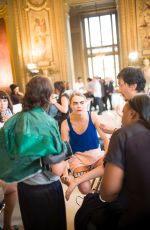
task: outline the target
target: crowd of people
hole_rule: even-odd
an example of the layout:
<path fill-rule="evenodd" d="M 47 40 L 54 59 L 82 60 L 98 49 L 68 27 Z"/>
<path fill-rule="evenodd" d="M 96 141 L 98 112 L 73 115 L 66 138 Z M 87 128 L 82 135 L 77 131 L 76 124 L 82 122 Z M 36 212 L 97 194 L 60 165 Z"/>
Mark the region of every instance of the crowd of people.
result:
<path fill-rule="evenodd" d="M 149 154 L 150 126 L 150 98 L 144 92 L 146 80 L 141 69 L 130 67 L 126 67 L 120 71 L 117 77 L 118 79 L 119 91 L 125 99 L 124 107 L 120 114 L 122 117 L 122 126 L 117 130 L 106 124 L 102 123 L 100 115 L 103 111 L 108 109 L 108 99 L 109 101 L 110 109 L 113 109 L 112 98 L 114 87 L 111 79 L 107 78 L 104 81 L 96 76 L 89 80 L 86 88 L 80 76 L 74 90 L 71 94 L 67 94 L 64 81 L 60 81 L 54 82 L 54 88 L 48 78 L 40 75 L 35 76 L 27 83 L 24 94 L 20 92 L 19 87 L 15 84 L 10 85 L 11 92 L 10 96 L 3 91 L 0 91 L 0 143 L 1 147 L 0 152 L 0 184 L 4 191 L 4 203 L 5 201 L 3 230 L 12 230 L 16 228 L 11 224 L 12 215 L 18 195 L 18 198 L 22 219 L 25 230 L 43 229 L 67 229 L 65 203 L 61 182 L 67 186 L 65 197 L 67 201 L 77 185 L 80 192 L 85 195 L 84 200 L 75 217 L 75 230 L 86 229 L 106 229 L 113 226 L 117 229 L 126 229 L 129 227 L 133 227 L 149 225 L 150 209 L 150 201 L 149 197 L 150 187 L 148 176 L 150 172 L 149 166 L 150 160 Z M 98 177 L 102 177 L 100 193 L 92 194 L 91 180 Z M 13 104 L 22 103 L 22 111 L 13 115 Z M 87 105 L 88 97 L 91 102 L 89 110 Z M 110 141 L 107 134 L 111 134 Z M 144 200 L 140 198 L 144 196 Z"/>

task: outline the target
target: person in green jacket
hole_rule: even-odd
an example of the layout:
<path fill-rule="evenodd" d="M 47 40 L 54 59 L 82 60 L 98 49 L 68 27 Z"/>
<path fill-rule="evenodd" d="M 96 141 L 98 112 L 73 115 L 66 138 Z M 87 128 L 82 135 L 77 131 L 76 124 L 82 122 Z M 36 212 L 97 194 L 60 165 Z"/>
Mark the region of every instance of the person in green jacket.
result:
<path fill-rule="evenodd" d="M 47 114 L 46 110 L 49 104 L 49 100 L 52 92 L 52 86 L 48 78 L 41 76 L 35 76 L 26 84 L 26 91 L 23 100 L 23 110 L 8 120 L 0 131 L 0 144 L 2 147 L 0 151 L 0 179 L 4 180 L 7 182 L 18 182 L 18 196 L 21 214 L 25 230 L 31 230 L 40 229 L 44 230 L 51 229 L 66 230 L 66 217 L 64 197 L 62 187 L 59 178 L 62 174 L 66 166 L 65 157 L 67 150 L 61 139 L 57 122 Z"/>

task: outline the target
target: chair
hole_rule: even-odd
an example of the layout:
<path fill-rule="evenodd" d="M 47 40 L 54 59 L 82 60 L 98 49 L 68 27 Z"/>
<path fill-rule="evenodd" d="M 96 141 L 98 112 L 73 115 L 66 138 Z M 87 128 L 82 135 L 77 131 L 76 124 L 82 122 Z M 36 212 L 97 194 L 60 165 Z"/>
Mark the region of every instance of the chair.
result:
<path fill-rule="evenodd" d="M 100 192 L 100 188 L 102 177 L 98 177 L 100 178 L 96 178 L 92 180 L 91 186 L 93 193 L 99 193 Z"/>

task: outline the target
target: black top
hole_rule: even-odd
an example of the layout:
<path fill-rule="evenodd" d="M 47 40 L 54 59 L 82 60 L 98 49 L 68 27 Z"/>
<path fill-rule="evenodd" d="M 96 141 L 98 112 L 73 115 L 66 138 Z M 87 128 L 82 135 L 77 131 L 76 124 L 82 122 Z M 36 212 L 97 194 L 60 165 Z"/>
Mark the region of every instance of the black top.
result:
<path fill-rule="evenodd" d="M 58 121 L 59 129 L 61 127 L 61 123 L 66 119 L 68 118 L 69 114 L 69 107 L 67 113 L 62 113 L 59 109 L 57 112 L 56 116 L 54 118 Z M 61 104 L 61 98 L 64 97 L 66 97 L 69 101 L 69 97 L 68 94 L 64 93 L 63 94 L 62 93 L 60 97 L 59 97 L 57 102 L 60 104 Z"/>
<path fill-rule="evenodd" d="M 112 82 L 108 83 L 110 84 L 106 84 L 105 82 L 104 87 L 104 91 L 105 95 L 109 95 L 109 94 L 114 92 L 114 88 Z"/>
<path fill-rule="evenodd" d="M 11 93 L 10 97 L 13 105 L 21 103 L 20 102 L 20 97 L 18 95 L 12 94 Z"/>
<path fill-rule="evenodd" d="M 139 223 L 144 220 L 144 224 L 146 218 L 147 222 L 150 217 L 150 131 L 141 124 L 139 123 L 135 123 L 120 129 L 113 134 L 111 138 L 108 153 L 105 159 L 105 163 L 110 162 L 116 165 L 124 170 L 124 175 L 125 175 L 123 188 L 120 194 L 120 197 L 123 208 L 123 214 L 120 220 L 120 225 L 124 225 L 130 223 Z"/>

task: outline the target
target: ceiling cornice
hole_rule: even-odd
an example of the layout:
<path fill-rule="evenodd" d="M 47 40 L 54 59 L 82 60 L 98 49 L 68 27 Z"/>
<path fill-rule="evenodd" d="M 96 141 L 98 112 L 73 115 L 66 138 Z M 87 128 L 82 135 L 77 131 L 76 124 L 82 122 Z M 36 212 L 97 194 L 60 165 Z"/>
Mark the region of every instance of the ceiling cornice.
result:
<path fill-rule="evenodd" d="M 93 12 L 104 11 L 108 9 L 116 9 L 116 1 L 114 0 L 83 0 L 65 0 L 65 4 L 66 2 L 70 8 L 70 14 L 72 15 L 81 14 L 85 14 L 89 12 Z"/>

